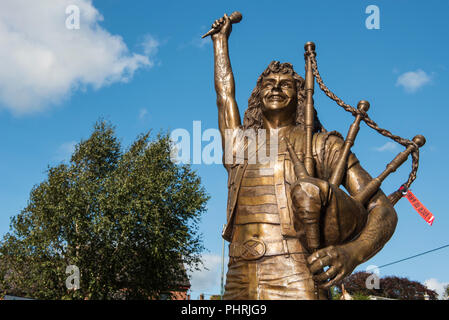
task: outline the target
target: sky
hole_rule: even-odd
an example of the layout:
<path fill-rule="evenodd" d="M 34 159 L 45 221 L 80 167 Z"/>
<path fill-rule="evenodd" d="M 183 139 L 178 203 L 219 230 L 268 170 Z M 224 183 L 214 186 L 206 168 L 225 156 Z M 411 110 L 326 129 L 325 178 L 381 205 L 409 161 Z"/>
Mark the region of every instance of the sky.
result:
<path fill-rule="evenodd" d="M 47 168 L 68 160 L 75 144 L 88 137 L 95 122 L 102 117 L 113 124 L 125 148 L 140 134 L 149 130 L 171 132 L 176 129 L 185 129 L 193 136 L 194 121 L 201 126 L 201 133 L 218 127 L 213 78 L 213 54 L 210 38 L 200 39 L 215 20 L 238 9 L 243 15 L 242 22 L 234 25 L 229 41 L 230 55 L 236 83 L 236 97 L 242 116 L 259 75 L 272 60 L 292 63 L 299 74 L 304 75 L 303 45 L 308 41 L 315 41 L 319 70 L 327 86 L 346 102 L 354 106 L 363 98 L 371 103 L 370 117 L 382 127 L 408 139 L 418 134 L 425 135 L 427 142 L 420 152 L 420 164 L 417 178 L 411 190 L 435 216 L 434 225 L 428 226 L 404 198 L 395 206 L 399 219 L 395 233 L 382 251 L 355 270 L 364 272 L 369 265 L 380 266 L 448 244 L 449 217 L 446 209 L 449 154 L 448 106 L 446 94 L 449 88 L 448 60 L 449 0 L 413 1 L 267 1 L 188 1 L 60 0 L 2 0 L 0 4 L 0 130 L 1 137 L 0 166 L 0 236 L 8 232 L 10 219 L 26 206 L 32 187 L 45 179 Z M 222 164 L 192 164 L 211 198 L 200 225 L 206 249 L 204 261 L 209 270 L 193 273 L 191 295 L 195 299 L 201 293 L 220 293 L 222 242 L 221 233 L 226 214 L 227 174 Z M 449 247 L 380 269 L 380 276 L 394 275 L 422 282 L 439 291 L 448 282 Z M 353 150 L 364 168 L 374 176 L 379 174 L 402 148 L 363 124 Z M 336 130 L 345 135 L 353 119 L 316 87 L 314 99 L 320 120 L 328 130 Z M 398 171 L 388 177 L 382 187 L 387 195 L 407 180 L 412 163 L 409 159 Z M 368 29 L 374 22 L 370 5 L 378 7 L 378 25 Z M 73 8 L 79 8 L 79 25 Z M 209 142 L 204 138 L 200 145 L 203 149 Z"/>

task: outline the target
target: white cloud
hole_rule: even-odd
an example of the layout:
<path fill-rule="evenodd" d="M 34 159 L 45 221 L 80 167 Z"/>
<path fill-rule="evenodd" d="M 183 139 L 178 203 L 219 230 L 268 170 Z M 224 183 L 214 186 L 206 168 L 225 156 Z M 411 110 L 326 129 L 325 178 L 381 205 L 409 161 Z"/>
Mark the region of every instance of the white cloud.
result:
<path fill-rule="evenodd" d="M 147 116 L 148 112 L 148 110 L 144 108 L 142 108 L 141 110 L 140 108 L 139 115 L 140 116 L 138 116 L 140 120 L 142 120 Z"/>
<path fill-rule="evenodd" d="M 437 279 L 433 278 L 432 278 L 425 281 L 424 284 L 426 287 L 437 292 L 439 296 L 439 299 L 443 299 L 444 297 L 444 290 L 447 285 L 449 285 L 449 282 L 439 282 Z"/>
<path fill-rule="evenodd" d="M 210 45 L 212 42 L 209 37 L 203 38 L 196 37 L 190 41 L 191 45 L 196 46 L 194 47 L 202 48 L 206 46 L 206 45 Z"/>
<path fill-rule="evenodd" d="M 427 84 L 431 81 L 431 77 L 427 73 L 420 69 L 417 70 L 404 73 L 399 76 L 396 83 L 396 86 L 402 86 L 405 90 L 407 92 L 412 93 L 416 91 L 420 88 Z"/>
<path fill-rule="evenodd" d="M 145 34 L 144 40 L 142 43 L 144 54 L 148 56 L 152 56 L 156 54 L 159 46 L 160 44 L 152 35 L 148 34 L 146 36 Z"/>
<path fill-rule="evenodd" d="M 68 161 L 73 153 L 75 149 L 75 147 L 77 143 L 74 141 L 69 141 L 71 142 L 66 142 L 60 145 L 56 153 L 55 160 L 62 161 Z"/>
<path fill-rule="evenodd" d="M 204 254 L 202 258 L 204 265 L 204 269 L 200 271 L 195 271 L 190 274 L 191 278 L 190 283 L 191 281 L 191 291 L 209 293 L 215 293 L 219 294 L 220 283 L 221 279 L 221 263 L 222 258 L 218 255 L 208 254 Z M 225 260 L 225 265 L 227 262 Z"/>
<path fill-rule="evenodd" d="M 398 144 L 390 141 L 388 142 L 387 142 L 383 145 L 379 147 L 373 149 L 379 152 L 389 151 L 393 152 L 397 150 L 398 148 Z"/>
<path fill-rule="evenodd" d="M 59 103 L 75 91 L 89 87 L 97 89 L 115 82 L 128 82 L 138 68 L 151 66 L 150 54 L 154 54 L 158 44 L 153 38 L 147 37 L 144 47 L 144 55 L 130 52 L 122 37 L 111 34 L 98 24 L 104 19 L 93 5 L 91 0 L 42 0 L 38 1 L 18 0 L 1 0 L 0 5 L 0 83 L 0 106 L 6 108 L 19 115 L 39 111 Z M 66 27 L 66 20 L 69 16 L 66 12 L 67 5 L 77 5 L 80 10 L 80 28 L 72 30 Z"/>
<path fill-rule="evenodd" d="M 179 45 L 178 49 L 183 49 L 189 47 L 195 47 L 201 49 L 212 44 L 210 37 L 202 38 L 201 39 L 201 35 L 197 34 L 188 42 L 183 43 Z"/>

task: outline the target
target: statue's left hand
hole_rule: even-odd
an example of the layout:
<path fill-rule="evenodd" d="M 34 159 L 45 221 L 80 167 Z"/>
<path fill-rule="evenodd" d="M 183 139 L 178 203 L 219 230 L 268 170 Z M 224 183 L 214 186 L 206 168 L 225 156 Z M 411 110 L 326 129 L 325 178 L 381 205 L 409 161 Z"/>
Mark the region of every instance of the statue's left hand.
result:
<path fill-rule="evenodd" d="M 346 244 L 347 245 L 331 246 L 319 250 L 313 253 L 308 257 L 307 261 L 314 280 L 318 282 L 319 286 L 324 289 L 328 289 L 340 281 L 346 276 L 351 273 L 360 262 L 357 258 L 356 249 L 350 245 Z M 330 267 L 323 273 L 322 269 L 327 266 Z"/>
<path fill-rule="evenodd" d="M 291 194 L 293 205 L 294 210 L 299 216 L 302 221 L 307 218 L 302 215 L 306 215 L 308 211 L 309 212 L 314 212 L 319 215 L 322 208 L 326 203 L 329 191 L 329 184 L 327 181 L 312 177 L 306 177 L 301 179 L 298 179 L 292 187 Z"/>

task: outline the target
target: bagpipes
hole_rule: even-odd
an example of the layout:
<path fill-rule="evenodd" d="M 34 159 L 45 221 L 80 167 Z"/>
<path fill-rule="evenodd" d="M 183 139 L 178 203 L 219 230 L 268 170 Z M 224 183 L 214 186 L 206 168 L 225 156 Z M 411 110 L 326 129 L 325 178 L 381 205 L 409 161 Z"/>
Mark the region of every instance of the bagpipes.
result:
<path fill-rule="evenodd" d="M 411 185 L 415 179 L 419 163 L 419 149 L 426 141 L 423 135 L 417 135 L 411 140 L 405 139 L 379 127 L 367 114 L 370 106 L 369 102 L 364 100 L 359 101 L 357 109 L 345 103 L 326 87 L 318 71 L 316 59 L 315 46 L 314 42 L 306 42 L 305 47 L 305 91 L 306 95 L 305 116 L 305 129 L 306 135 L 304 163 L 299 160 L 291 144 L 287 141 L 287 145 L 297 178 L 313 177 L 315 173 L 312 152 L 312 142 L 314 126 L 314 107 L 313 103 L 314 81 L 316 80 L 320 88 L 329 98 L 333 100 L 346 111 L 352 114 L 355 118 L 349 129 L 335 169 L 328 182 L 337 187 L 341 184 L 347 164 L 348 157 L 357 135 L 362 121 L 381 134 L 404 146 L 405 150 L 401 152 L 388 164 L 383 172 L 367 184 L 364 189 L 354 196 L 354 199 L 365 205 L 378 190 L 386 177 L 397 170 L 407 159 L 411 153 L 412 159 L 412 169 L 406 182 L 399 188 L 387 197 L 393 206 L 405 195 L 428 223 L 433 221 L 433 216 L 425 218 L 426 212 L 420 212 L 414 203 L 420 204 L 409 190 Z M 307 212 L 305 229 L 308 246 L 313 252 L 320 247 L 320 212 Z"/>

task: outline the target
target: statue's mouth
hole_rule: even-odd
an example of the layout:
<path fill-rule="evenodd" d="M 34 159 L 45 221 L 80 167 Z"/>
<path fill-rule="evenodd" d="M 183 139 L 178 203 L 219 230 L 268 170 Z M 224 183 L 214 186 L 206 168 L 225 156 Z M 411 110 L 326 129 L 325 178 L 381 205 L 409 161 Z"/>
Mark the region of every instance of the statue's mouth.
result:
<path fill-rule="evenodd" d="M 273 95 L 268 96 L 268 100 L 271 101 L 281 101 L 285 99 L 286 98 L 282 95 L 275 94 Z"/>

